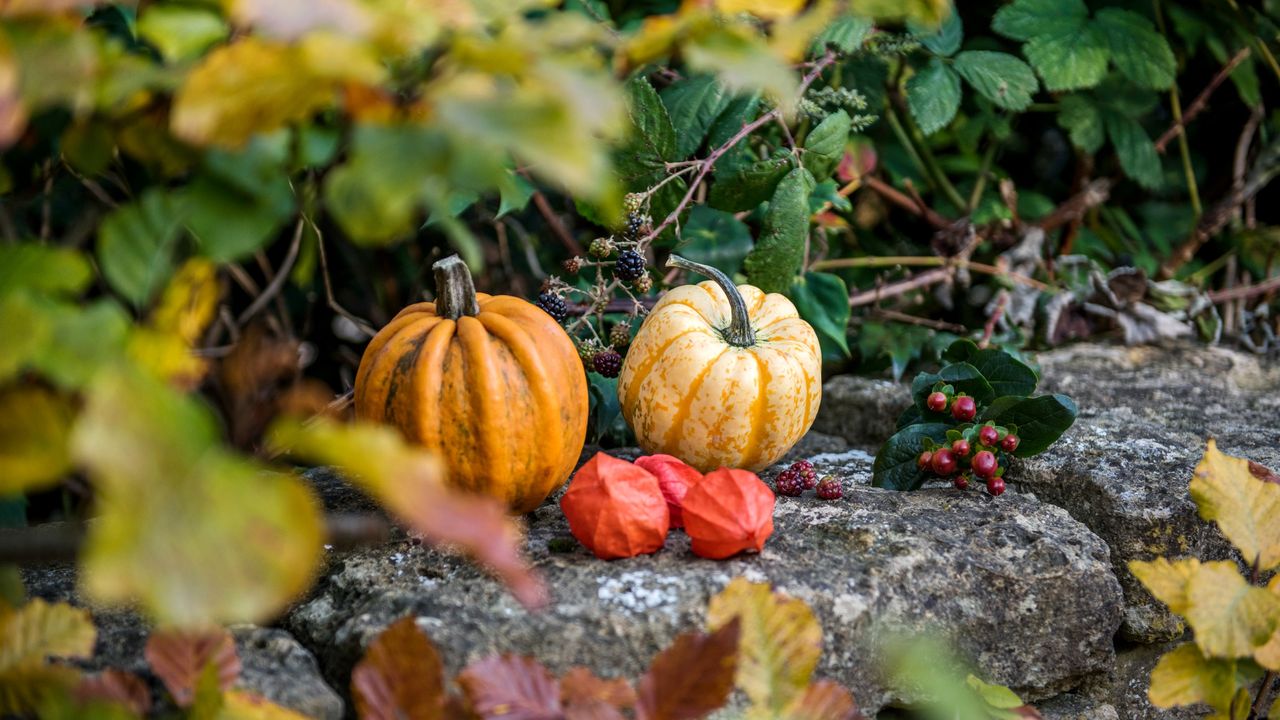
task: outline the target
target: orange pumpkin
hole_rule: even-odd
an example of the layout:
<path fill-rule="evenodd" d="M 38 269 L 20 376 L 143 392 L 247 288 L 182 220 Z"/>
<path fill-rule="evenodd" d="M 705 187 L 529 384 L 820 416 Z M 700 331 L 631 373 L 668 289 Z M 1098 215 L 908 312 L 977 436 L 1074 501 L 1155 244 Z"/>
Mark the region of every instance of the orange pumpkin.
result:
<path fill-rule="evenodd" d="M 577 462 L 584 443 L 589 407 L 587 379 L 573 342 L 555 320 L 534 305 L 516 297 L 476 293 L 465 264 L 454 255 L 434 264 L 438 300 L 407 306 L 373 338 L 364 353 L 354 385 L 356 417 L 392 424 L 407 438 L 437 452 L 447 464 L 449 482 L 456 487 L 501 499 L 515 512 L 530 512 L 565 482 Z"/>
<path fill-rule="evenodd" d="M 727 276 L 713 268 L 672 255 L 667 263 L 714 279 L 673 289 L 655 305 L 631 344 L 619 378 L 618 390 L 622 411 L 645 452 L 671 454 L 703 472 L 726 467 L 759 471 L 777 460 L 803 436 L 816 418 L 821 394 L 821 353 L 816 333 L 784 295 L 766 293 L 751 285 L 735 286 Z"/>

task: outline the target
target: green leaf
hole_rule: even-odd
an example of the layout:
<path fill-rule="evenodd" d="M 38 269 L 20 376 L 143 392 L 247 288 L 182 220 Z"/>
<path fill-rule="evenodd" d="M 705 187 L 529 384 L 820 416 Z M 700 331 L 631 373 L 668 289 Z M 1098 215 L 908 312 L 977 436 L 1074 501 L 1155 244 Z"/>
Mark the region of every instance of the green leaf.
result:
<path fill-rule="evenodd" d="M 713 207 L 731 212 L 751 210 L 772 197 L 782 180 L 794 168 L 794 156 L 784 151 L 779 151 L 774 157 L 754 163 L 724 176 L 718 174 L 708 196 L 708 204 Z"/>
<path fill-rule="evenodd" d="M 523 176 L 513 171 L 499 187 L 500 199 L 500 206 L 496 217 L 500 218 L 512 212 L 519 212 L 526 207 L 536 188 Z"/>
<path fill-rule="evenodd" d="M 73 249 L 48 246 L 30 242 L 11 245 L 0 245 L 0 294 L 25 289 L 44 294 L 62 294 L 73 295 L 81 293 L 92 279 L 92 270 L 88 262 L 81 253 Z"/>
<path fill-rule="evenodd" d="M 974 675 L 969 674 L 966 681 L 969 687 L 975 691 L 988 706 L 997 709 L 1010 709 L 1019 708 L 1025 705 L 1024 701 L 1008 687 L 1004 686 L 986 683 Z"/>
<path fill-rule="evenodd" d="M 1044 82 L 1045 88 L 1050 91 L 1072 90 L 1093 87 L 1100 83 L 1105 75 L 1110 54 L 1104 38 L 1089 24 L 1073 28 L 1063 27 L 1059 31 L 1036 36 L 1026 43 L 1023 49 L 1025 56 Z"/>
<path fill-rule="evenodd" d="M 742 127 L 754 120 L 758 114 L 761 94 L 757 93 L 739 94 L 732 99 L 710 127 L 708 135 L 708 147 L 720 147 L 743 128 Z"/>
<path fill-rule="evenodd" d="M 159 50 L 161 55 L 170 62 L 193 58 L 215 43 L 225 38 L 228 33 L 227 23 L 214 11 L 196 6 L 168 4 L 148 5 L 137 22 L 138 34 L 144 39 Z"/>
<path fill-rule="evenodd" d="M 804 244 L 809 228 L 808 196 L 816 184 L 811 174 L 805 168 L 795 168 L 778 184 L 766 213 L 760 238 L 744 261 L 745 269 L 752 284 L 766 292 L 784 293 L 790 288 L 803 260 Z"/>
<path fill-rule="evenodd" d="M 913 36 L 926 48 L 935 54 L 948 57 L 955 54 L 959 49 L 963 40 L 963 27 L 959 12 L 952 11 L 948 16 L 937 28 L 922 25 L 916 22 L 908 22 L 908 27 Z"/>
<path fill-rule="evenodd" d="M 152 187 L 134 202 L 120 207 L 105 218 L 99 230 L 97 253 L 102 274 L 112 288 L 136 306 L 143 306 L 165 282 L 173 270 L 175 244 L 179 235 L 180 219 L 177 204 L 159 187 Z"/>
<path fill-rule="evenodd" d="M 425 186 L 434 171 L 441 171 L 447 149 L 439 138 L 419 128 L 361 124 L 354 130 L 349 160 L 344 164 L 327 174 L 323 191 L 325 204 L 339 225 L 354 242 L 365 244 L 385 244 L 413 232 Z"/>
<path fill-rule="evenodd" d="M 866 39 L 870 35 L 874 25 L 871 19 L 846 13 L 831 23 L 820 33 L 815 37 L 813 47 L 813 54 L 818 55 L 828 47 L 832 47 L 844 54 L 850 54 L 861 48 Z"/>
<path fill-rule="evenodd" d="M 809 272 L 797 278 L 787 294 L 795 305 L 801 317 L 813 326 L 818 335 L 825 359 L 840 360 L 850 355 L 847 339 L 847 331 L 850 315 L 849 294 L 843 279 L 831 273 Z"/>
<path fill-rule="evenodd" d="M 212 150 L 205 156 L 203 172 L 183 192 L 187 226 L 199 241 L 202 254 L 218 262 L 230 262 L 243 259 L 266 245 L 294 211 L 294 198 L 285 170 L 290 138 L 285 131 L 255 138 L 245 149 L 237 152 Z"/>
<path fill-rule="evenodd" d="M 1030 105 L 1033 94 L 1038 90 L 1039 84 L 1034 72 L 1021 60 L 1006 53 L 987 51 L 965 51 L 956 56 L 954 63 L 955 71 L 991 102 L 1003 108 L 1018 111 L 1024 110 Z"/>
<path fill-rule="evenodd" d="M 899 491 L 918 489 L 928 477 L 917 465 L 917 460 L 922 450 L 923 441 L 927 438 L 939 444 L 945 442 L 946 432 L 950 426 L 940 423 L 912 424 L 897 432 L 886 441 L 877 452 L 873 466 L 872 486 Z"/>
<path fill-rule="evenodd" d="M 1002 350 L 995 348 L 982 349 L 970 354 L 967 362 L 977 369 L 990 385 L 995 397 L 1014 396 L 1025 397 L 1033 393 L 1038 382 L 1038 376 L 1033 369 Z"/>
<path fill-rule="evenodd" d="M 845 110 L 837 110 L 825 119 L 809 133 L 804 142 L 803 164 L 818 181 L 825 180 L 830 177 L 842 159 L 851 127 L 851 121 Z"/>
<path fill-rule="evenodd" d="M 690 260 L 715 267 L 731 277 L 740 270 L 743 260 L 752 249 L 753 241 L 749 228 L 732 214 L 703 205 L 695 205 L 681 231 L 681 242 L 676 249 L 680 255 Z"/>
<path fill-rule="evenodd" d="M 690 68 L 697 71 L 714 73 L 727 89 L 739 91 L 760 90 L 787 113 L 795 100 L 798 78 L 787 63 L 772 52 L 759 36 L 734 31 L 726 27 L 717 26 L 689 39 L 682 47 L 685 60 Z"/>
<path fill-rule="evenodd" d="M 926 135 L 933 134 L 949 124 L 958 110 L 961 98 L 959 76 L 940 59 L 935 57 L 931 59 L 927 66 L 914 74 L 907 83 L 907 102 L 912 115 L 920 129 Z"/>
<path fill-rule="evenodd" d="M 38 356 L 46 345 L 50 332 L 42 305 L 26 293 L 0 293 L 0 326 L 4 329 L 5 341 L 0 343 L 0 381 L 7 380 L 25 368 L 34 357 Z"/>
<path fill-rule="evenodd" d="M 1056 33 L 1068 28 L 1075 28 L 1083 25 L 1087 18 L 1088 11 L 1083 0 L 1016 0 L 1000 8 L 992 20 L 992 30 L 1011 39 L 1022 41 L 1029 41 L 1038 36 Z"/>
<path fill-rule="evenodd" d="M 942 368 L 938 374 L 938 378 L 942 381 L 953 386 L 957 393 L 963 393 L 973 397 L 979 404 L 985 404 L 994 400 L 997 395 L 992 386 L 980 370 L 973 364 L 966 362 L 948 364 Z M 922 402 L 927 393 L 922 396 Z"/>
<path fill-rule="evenodd" d="M 943 361 L 951 363 L 958 362 L 966 362 L 980 350 L 974 341 L 967 338 L 960 338 L 951 343 L 943 352 L 940 357 Z"/>
<path fill-rule="evenodd" d="M 1172 86 L 1176 73 L 1176 61 L 1168 42 L 1155 29 L 1151 21 L 1136 13 L 1116 8 L 1105 8 L 1097 12 L 1094 23 L 1096 30 L 1105 40 L 1111 52 L 1111 58 L 1120 72 L 1137 85 L 1155 90 L 1165 90 Z"/>
<path fill-rule="evenodd" d="M 674 158 L 681 159 L 688 157 L 698 149 L 715 121 L 730 103 L 730 98 L 714 76 L 700 75 L 675 82 L 662 91 L 661 100 L 665 106 L 675 133 L 675 143 Z"/>
<path fill-rule="evenodd" d="M 664 162 L 677 160 L 676 154 L 677 142 L 674 126 L 666 108 L 659 96 L 647 79 L 642 76 L 636 76 L 626 85 L 628 114 L 632 125 L 631 132 L 624 156 L 628 154 L 633 157 L 633 163 L 644 171 L 664 170 Z"/>
<path fill-rule="evenodd" d="M 1105 116 L 1105 126 L 1125 174 L 1147 189 L 1154 189 L 1160 186 L 1162 177 L 1160 159 L 1152 141 L 1138 121 L 1112 113 Z"/>
<path fill-rule="evenodd" d="M 66 306 L 48 309 L 45 320 L 50 332 L 49 340 L 30 363 L 53 383 L 68 389 L 79 389 L 85 386 L 98 371 L 122 355 L 130 325 L 129 318 L 123 308 L 110 298 L 102 298 L 81 307 Z"/>
<path fill-rule="evenodd" d="M 1017 425 L 1020 443 L 1014 455 L 1023 458 L 1033 456 L 1042 452 L 1055 442 L 1073 423 L 1077 414 L 1076 404 L 1065 395 L 1055 394 L 1023 399 L 1013 402 L 1003 401 L 1002 406 L 984 414 L 984 419 L 993 421 L 999 425 Z"/>
<path fill-rule="evenodd" d="M 1088 153 L 1096 153 L 1105 142 L 1105 129 L 1102 116 L 1098 109 L 1089 99 L 1082 95 L 1073 94 L 1062 97 L 1059 104 L 1058 124 L 1067 130 L 1074 145 Z"/>

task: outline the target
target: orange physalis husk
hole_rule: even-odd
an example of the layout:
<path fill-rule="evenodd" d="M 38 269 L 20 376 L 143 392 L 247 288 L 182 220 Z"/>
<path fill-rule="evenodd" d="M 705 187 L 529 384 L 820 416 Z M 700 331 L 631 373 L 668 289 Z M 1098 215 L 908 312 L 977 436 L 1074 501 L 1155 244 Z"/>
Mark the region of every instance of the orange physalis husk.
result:
<path fill-rule="evenodd" d="M 703 474 L 672 455 L 655 454 L 638 458 L 634 464 L 645 469 L 657 477 L 662 494 L 667 504 L 670 515 L 671 528 L 684 528 L 682 513 L 683 500 L 689 489 L 702 480 Z"/>
<path fill-rule="evenodd" d="M 670 523 L 668 510 L 656 477 L 645 469 L 603 453 L 598 453 L 578 470 L 561 501 L 561 506 L 575 538 L 601 559 L 617 559 L 655 552 L 663 547 Z"/>
<path fill-rule="evenodd" d="M 746 550 L 760 551 L 773 531 L 774 492 L 752 472 L 723 467 L 708 474 L 685 495 L 683 503 L 685 530 L 692 540 L 691 549 L 697 556 L 713 559 L 724 559 Z"/>

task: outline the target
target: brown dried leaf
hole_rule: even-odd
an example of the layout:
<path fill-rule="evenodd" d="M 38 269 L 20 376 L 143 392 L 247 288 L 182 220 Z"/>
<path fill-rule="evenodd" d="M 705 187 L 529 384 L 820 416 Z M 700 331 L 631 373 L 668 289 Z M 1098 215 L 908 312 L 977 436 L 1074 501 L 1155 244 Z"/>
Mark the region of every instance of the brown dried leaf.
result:
<path fill-rule="evenodd" d="M 545 667 L 533 658 L 507 654 L 476 662 L 467 667 L 456 679 L 468 699 L 473 710 L 485 719 L 500 718 L 507 720 L 559 720 L 562 716 L 559 685 Z"/>
<path fill-rule="evenodd" d="M 1250 473 L 1256 478 L 1265 482 L 1271 483 L 1280 484 L 1280 475 L 1269 468 L 1254 461 L 1248 461 L 1248 468 Z"/>
<path fill-rule="evenodd" d="M 132 712 L 140 716 L 148 715 L 152 704 L 150 691 L 143 680 L 133 673 L 113 668 L 96 674 L 84 676 L 75 690 L 75 698 L 80 703 L 95 701 L 107 701 L 125 706 Z"/>
<path fill-rule="evenodd" d="M 625 678 L 603 679 L 598 677 L 590 669 L 583 667 L 573 667 L 560 680 L 561 698 L 567 706 L 597 702 L 604 702 L 618 709 L 634 706 L 636 700 L 636 694 L 630 683 Z"/>
<path fill-rule="evenodd" d="M 602 700 L 590 700 L 583 703 L 570 704 L 565 708 L 563 716 L 565 720 L 625 720 L 625 716 L 614 706 Z"/>
<path fill-rule="evenodd" d="M 352 693 L 358 717 L 362 720 L 434 720 L 445 717 L 445 699 L 443 669 L 439 655 L 428 637 L 418 629 L 414 616 L 406 616 L 392 624 L 370 643 L 363 658 L 352 671 Z"/>
<path fill-rule="evenodd" d="M 797 697 L 784 713 L 781 720 L 861 720 L 862 716 L 858 709 L 850 692 L 834 682 L 822 680 L 810 685 L 801 696 Z"/>
<path fill-rule="evenodd" d="M 196 691 L 202 671 L 211 663 L 216 669 L 219 687 L 223 690 L 230 688 L 240 674 L 241 665 L 232 636 L 224 629 L 203 632 L 181 631 L 154 631 L 147 642 L 144 655 L 153 672 L 157 676 L 180 707 L 190 707 L 195 701 Z"/>
<path fill-rule="evenodd" d="M 637 685 L 637 719 L 642 720 L 692 720 L 703 717 L 724 705 L 733 687 L 737 664 L 741 622 L 736 616 L 710 635 L 694 632 L 680 635 L 672 645 L 655 657 L 648 671 Z"/>

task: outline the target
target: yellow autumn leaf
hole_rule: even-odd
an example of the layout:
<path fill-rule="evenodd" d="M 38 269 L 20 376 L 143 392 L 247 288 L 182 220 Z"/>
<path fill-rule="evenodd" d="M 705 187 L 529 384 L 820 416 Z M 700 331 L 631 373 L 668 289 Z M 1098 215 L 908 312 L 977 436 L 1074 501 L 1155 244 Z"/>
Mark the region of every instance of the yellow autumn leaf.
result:
<path fill-rule="evenodd" d="M 728 14 L 747 13 L 768 20 L 791 17 L 799 13 L 805 4 L 805 0 L 715 0 L 715 8 L 722 13 Z"/>
<path fill-rule="evenodd" d="M 1278 626 L 1269 641 L 1255 652 L 1254 658 L 1261 665 L 1269 670 L 1280 671 L 1280 626 Z M 1280 573 L 1272 578 L 1266 589 L 1276 597 L 1280 597 Z"/>
<path fill-rule="evenodd" d="M 1249 657 L 1267 643 L 1280 624 L 1280 597 L 1262 588 L 1251 585 L 1240 574 L 1233 561 L 1217 561 L 1203 564 L 1189 579 L 1186 592 L 1187 607 L 1184 615 L 1195 634 L 1195 643 L 1207 657 L 1228 658 Z"/>
<path fill-rule="evenodd" d="M 853 13 L 869 18 L 882 19 L 905 19 L 914 20 L 928 26 L 937 26 L 952 12 L 951 0 L 851 0 L 850 7 Z"/>
<path fill-rule="evenodd" d="M 715 74 L 722 84 L 729 90 L 740 91 L 760 90 L 777 103 L 788 116 L 795 107 L 799 79 L 787 61 L 773 53 L 764 40 L 747 25 L 727 25 L 707 22 L 691 33 L 682 46 L 684 57 L 691 69 Z"/>
<path fill-rule="evenodd" d="M 803 601 L 774 593 L 768 584 L 752 583 L 744 578 L 736 578 L 710 600 L 708 608 L 708 627 L 712 632 L 736 618 L 740 618 L 741 628 L 737 684 L 752 702 L 756 714 L 773 718 L 783 713 L 790 703 L 806 689 L 820 656 L 822 647 L 822 629 L 809 607 Z"/>
<path fill-rule="evenodd" d="M 69 667 L 48 664 L 48 658 L 88 658 L 92 652 L 97 633 L 87 611 L 63 603 L 51 604 L 39 599 L 34 599 L 17 609 L 0 606 L 0 715 L 29 713 L 48 691 L 69 688 L 79 674 Z"/>
<path fill-rule="evenodd" d="M 221 293 L 216 264 L 202 258 L 194 258 L 185 262 L 172 277 L 150 317 L 149 324 L 157 330 L 174 334 L 190 347 L 195 345 L 214 318 Z"/>
<path fill-rule="evenodd" d="M 68 399 L 51 390 L 35 384 L 9 387 L 0 391 L 0 496 L 15 495 L 55 484 L 71 467 L 68 440 L 76 412 Z"/>
<path fill-rule="evenodd" d="M 801 61 L 812 45 L 814 40 L 835 18 L 839 9 L 835 0 L 819 0 L 808 10 L 802 14 L 777 23 L 773 29 L 768 42 L 770 49 L 774 54 L 791 62 Z"/>
<path fill-rule="evenodd" d="M 235 690 L 224 692 L 222 706 L 216 716 L 217 720 L 309 720 L 308 716 L 276 704 L 256 694 Z"/>
<path fill-rule="evenodd" d="M 1187 608 L 1187 586 L 1190 579 L 1200 568 L 1201 564 L 1197 558 L 1188 558 L 1172 562 L 1165 558 L 1161 557 L 1151 561 L 1130 561 L 1128 568 L 1137 577 L 1153 596 L 1168 606 L 1171 612 L 1185 616 Z"/>
<path fill-rule="evenodd" d="M 1247 564 L 1256 564 L 1263 572 L 1280 566 L 1280 494 L 1280 484 L 1263 482 L 1250 472 L 1247 460 L 1226 455 L 1218 451 L 1215 440 L 1209 439 L 1204 457 L 1196 468 L 1189 490 L 1204 519 L 1216 522 L 1225 537 L 1239 549 Z"/>
<path fill-rule="evenodd" d="M 1153 705 L 1162 708 L 1205 703 L 1219 710 L 1229 710 L 1236 687 L 1235 673 L 1236 665 L 1234 660 L 1207 659 L 1193 643 L 1188 642 L 1163 655 L 1152 670 L 1148 696 Z"/>
<path fill-rule="evenodd" d="M 81 588 L 93 599 L 105 603 L 137 602 L 162 624 L 189 626 L 263 620 L 278 612 L 308 587 L 319 563 L 323 529 L 317 502 L 305 486 L 292 476 L 282 475 L 222 450 L 214 416 L 198 399 L 182 395 L 156 379 L 133 370 L 103 372 L 88 389 L 86 406 L 71 440 L 75 458 L 88 469 L 96 491 L 96 520 L 91 524 L 81 560 Z"/>

